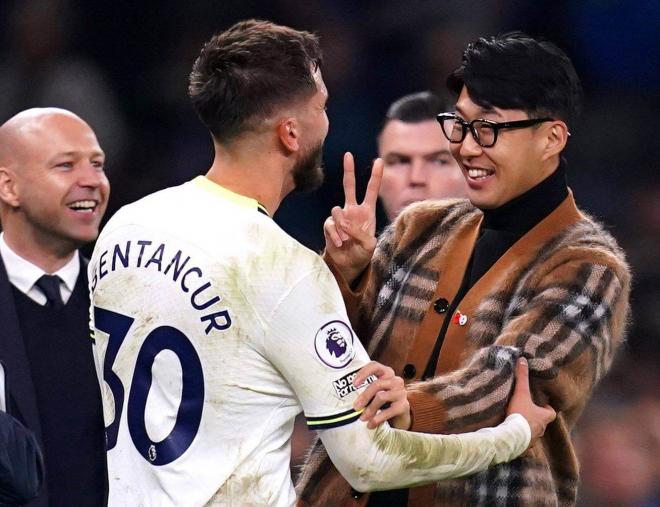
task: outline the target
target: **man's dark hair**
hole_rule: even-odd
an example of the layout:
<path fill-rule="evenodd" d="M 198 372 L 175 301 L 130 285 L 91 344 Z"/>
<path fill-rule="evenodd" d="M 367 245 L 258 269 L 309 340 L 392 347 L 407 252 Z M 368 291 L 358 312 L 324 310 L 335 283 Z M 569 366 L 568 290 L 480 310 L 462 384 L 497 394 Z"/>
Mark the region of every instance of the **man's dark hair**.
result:
<path fill-rule="evenodd" d="M 318 37 L 313 34 L 261 20 L 250 20 L 237 23 L 225 31 L 215 35 L 205 44 L 193 66 L 190 76 L 188 94 L 198 115 L 218 142 L 228 143 L 280 107 L 313 95 L 317 90 L 313 75 L 314 70 L 320 66 L 322 57 Z"/>
<path fill-rule="evenodd" d="M 477 40 L 468 44 L 463 54 L 461 65 L 447 78 L 447 87 L 458 95 L 465 84 L 472 101 L 485 108 L 496 107 L 504 109 L 519 109 L 527 112 L 530 118 L 549 116 L 563 120 L 570 126 L 579 114 L 582 94 L 581 84 L 572 63 L 566 54 L 552 42 L 534 39 L 521 32 L 510 32 L 505 34 Z"/>
<path fill-rule="evenodd" d="M 429 91 L 423 91 L 406 95 L 398 99 L 390 105 L 380 128 L 379 137 L 383 131 L 388 122 L 392 120 L 398 120 L 407 123 L 419 123 L 430 120 L 435 121 L 437 114 L 443 112 L 448 111 L 450 107 L 447 102 L 442 100 L 436 95 Z"/>

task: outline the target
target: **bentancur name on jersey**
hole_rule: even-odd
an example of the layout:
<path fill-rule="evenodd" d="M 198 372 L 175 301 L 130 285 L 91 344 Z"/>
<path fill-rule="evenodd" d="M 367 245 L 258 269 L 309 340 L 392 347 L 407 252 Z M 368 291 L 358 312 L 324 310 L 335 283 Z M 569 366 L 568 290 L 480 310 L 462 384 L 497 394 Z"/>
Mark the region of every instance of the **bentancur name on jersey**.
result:
<path fill-rule="evenodd" d="M 200 316 L 200 321 L 206 325 L 205 335 L 214 329 L 222 331 L 229 328 L 232 323 L 228 309 L 217 309 L 222 299 L 219 295 L 213 294 L 211 281 L 205 280 L 202 268 L 193 265 L 188 267 L 191 257 L 178 248 L 172 256 L 172 251 L 166 251 L 166 243 L 155 243 L 149 240 L 140 240 L 134 241 L 129 240 L 122 244 L 116 244 L 100 254 L 99 259 L 91 284 L 91 291 L 95 290 L 98 281 L 118 269 L 137 268 L 156 270 L 180 285 L 181 290 L 185 293 L 190 294 L 189 302 L 195 310 L 202 312 L 211 311 Z"/>

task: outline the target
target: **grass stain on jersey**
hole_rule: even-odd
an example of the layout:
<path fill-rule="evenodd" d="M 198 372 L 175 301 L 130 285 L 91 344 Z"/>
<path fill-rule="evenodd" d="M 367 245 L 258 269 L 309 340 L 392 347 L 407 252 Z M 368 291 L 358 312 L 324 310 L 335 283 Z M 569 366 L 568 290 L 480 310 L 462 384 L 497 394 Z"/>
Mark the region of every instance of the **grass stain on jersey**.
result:
<path fill-rule="evenodd" d="M 381 426 L 375 430 L 375 443 L 382 452 L 399 457 L 403 464 L 403 469 L 430 469 L 444 463 L 456 463 L 460 454 L 460 446 L 457 438 L 448 434 L 445 445 L 441 445 L 434 436 L 398 430 L 384 430 Z"/>

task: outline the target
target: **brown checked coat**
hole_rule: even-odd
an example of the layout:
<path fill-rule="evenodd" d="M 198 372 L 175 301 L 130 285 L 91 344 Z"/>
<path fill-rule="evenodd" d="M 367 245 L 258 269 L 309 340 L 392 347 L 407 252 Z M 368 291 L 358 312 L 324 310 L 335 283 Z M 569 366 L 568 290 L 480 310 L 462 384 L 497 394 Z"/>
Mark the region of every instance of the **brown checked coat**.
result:
<path fill-rule="evenodd" d="M 470 477 L 410 490 L 409 506 L 449 505 L 454 506 L 568 506 L 576 502 L 579 468 L 569 434 L 595 385 L 608 369 L 627 325 L 630 276 L 623 252 L 601 225 L 578 210 L 571 193 L 555 210 L 518 240 L 466 293 L 453 316 L 445 314 L 439 300 L 451 301 L 458 292 L 478 234 L 483 214 L 464 200 L 419 203 L 410 207 L 383 233 L 369 269 L 355 292 L 339 279 L 354 327 L 365 342 L 372 358 L 393 367 L 397 375 L 410 378 L 409 393 L 414 431 L 433 433 L 461 433 L 502 422 L 513 385 L 513 366 L 520 353 L 529 359 L 532 392 L 537 404 L 549 403 L 558 413 L 557 420 L 548 427 L 545 434 L 522 457 Z M 366 504 L 368 496 L 356 494 L 334 468 L 319 440 L 313 447 L 297 488 L 301 505 L 336 507 Z M 442 347 L 433 379 L 419 383 L 445 317 L 451 319 Z"/>

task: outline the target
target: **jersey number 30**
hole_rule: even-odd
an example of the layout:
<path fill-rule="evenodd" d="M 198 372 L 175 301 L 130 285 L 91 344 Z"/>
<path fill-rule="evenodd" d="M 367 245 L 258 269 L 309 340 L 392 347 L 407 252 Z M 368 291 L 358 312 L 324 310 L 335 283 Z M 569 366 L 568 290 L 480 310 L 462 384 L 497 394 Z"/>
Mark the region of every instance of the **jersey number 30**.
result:
<path fill-rule="evenodd" d="M 153 465 L 165 465 L 179 458 L 189 447 L 197 434 L 201 420 L 204 396 L 204 381 L 202 367 L 199 357 L 190 340 L 179 330 L 170 326 L 159 326 L 149 332 L 138 353 L 127 405 L 127 420 L 129 433 L 136 448 L 142 457 Z M 181 365 L 182 377 L 182 387 L 181 400 L 173 430 L 162 440 L 155 442 L 148 436 L 145 420 L 145 410 L 148 396 L 152 383 L 152 369 L 156 356 L 166 350 L 173 352 L 177 357 Z M 131 317 L 100 308 L 94 307 L 95 327 L 109 336 L 103 367 L 103 376 L 114 397 L 115 414 L 113 422 L 106 428 L 107 450 L 114 448 L 117 442 L 119 427 L 125 400 L 125 390 L 121 381 L 112 368 L 120 348 L 134 321 Z"/>

